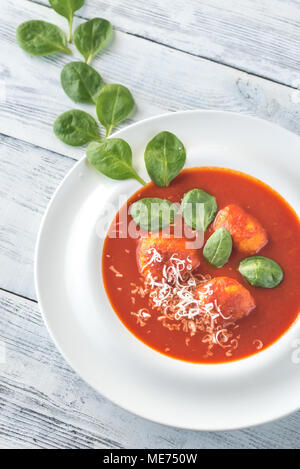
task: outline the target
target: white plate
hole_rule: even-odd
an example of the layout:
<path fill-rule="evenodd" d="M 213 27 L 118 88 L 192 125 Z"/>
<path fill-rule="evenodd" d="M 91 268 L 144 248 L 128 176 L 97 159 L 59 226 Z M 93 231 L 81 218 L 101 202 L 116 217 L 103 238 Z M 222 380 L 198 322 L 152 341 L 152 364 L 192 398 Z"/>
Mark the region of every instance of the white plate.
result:
<path fill-rule="evenodd" d="M 120 193 L 130 195 L 140 187 L 136 181 L 119 182 L 107 179 L 88 166 L 84 157 L 73 168 L 55 193 L 43 220 L 37 245 L 35 274 L 38 299 L 47 326 L 57 346 L 65 358 L 81 377 L 103 395 L 131 412 L 160 423 L 184 428 L 202 430 L 227 430 L 260 424 L 288 414 L 300 408 L 300 375 L 299 352 L 296 347 L 300 347 L 300 324 L 298 323 L 273 346 L 253 357 L 224 365 L 206 365 L 187 363 L 167 357 L 144 345 L 127 330 L 113 311 L 106 296 L 101 279 L 101 257 L 103 240 L 98 236 L 104 223 L 99 221 L 105 203 L 115 203 Z M 133 150 L 135 168 L 146 178 L 143 162 L 145 144 L 157 133 L 163 130 L 174 132 L 185 144 L 187 151 L 187 166 L 220 166 L 240 170 L 262 179 L 282 194 L 299 214 L 300 204 L 300 138 L 286 130 L 261 120 L 227 112 L 187 111 L 155 117 L 130 126 L 115 135 L 127 139 Z M 115 211 L 109 209 L 111 218 Z"/>

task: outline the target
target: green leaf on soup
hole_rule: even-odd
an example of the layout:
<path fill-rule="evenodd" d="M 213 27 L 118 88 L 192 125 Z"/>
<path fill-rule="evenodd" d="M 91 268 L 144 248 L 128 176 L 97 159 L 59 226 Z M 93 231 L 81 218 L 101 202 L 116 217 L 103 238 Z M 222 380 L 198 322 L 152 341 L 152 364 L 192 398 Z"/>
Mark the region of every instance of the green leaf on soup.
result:
<path fill-rule="evenodd" d="M 183 144 L 174 134 L 164 131 L 155 136 L 148 144 L 146 148 L 144 157 L 147 170 L 150 177 L 155 184 L 161 187 L 167 187 L 170 183 L 179 173 L 185 164 L 186 158 L 186 152 Z"/>
<path fill-rule="evenodd" d="M 226 228 L 220 228 L 213 233 L 209 238 L 206 243 L 203 250 L 203 255 L 206 260 L 215 267 L 219 268 L 226 264 L 231 254 L 232 250 L 232 239 L 230 234 Z"/>
<path fill-rule="evenodd" d="M 201 231 L 205 231 L 210 224 L 214 219 L 216 215 L 217 211 L 217 203 L 215 197 L 204 191 L 204 190 L 195 188 L 186 193 L 183 198 L 181 206 L 182 213 L 186 224 L 196 230 Z"/>
<path fill-rule="evenodd" d="M 157 231 L 163 228 L 168 226 L 173 223 L 176 215 L 178 211 L 177 205 L 165 199 L 157 198 L 143 198 L 133 203 L 130 207 L 130 213 L 132 217 L 136 224 L 147 231 Z"/>
<path fill-rule="evenodd" d="M 254 256 L 246 258 L 242 261 L 239 266 L 239 271 L 251 285 L 266 288 L 273 288 L 280 284 L 283 279 L 283 272 L 281 268 L 278 263 L 273 260 L 263 256 Z"/>

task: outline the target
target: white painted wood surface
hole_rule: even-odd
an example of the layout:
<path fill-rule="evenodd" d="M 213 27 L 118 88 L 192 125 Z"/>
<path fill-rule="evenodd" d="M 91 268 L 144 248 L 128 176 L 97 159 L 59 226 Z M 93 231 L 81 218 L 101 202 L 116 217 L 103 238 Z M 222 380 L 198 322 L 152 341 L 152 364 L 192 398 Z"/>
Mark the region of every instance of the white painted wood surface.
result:
<path fill-rule="evenodd" d="M 108 17 L 116 26 L 117 30 L 149 39 L 175 49 L 179 50 L 220 63 L 226 64 L 251 73 L 293 86 L 299 79 L 300 35 L 299 25 L 300 11 L 300 2 L 296 0 L 215 0 L 142 0 L 91 0 L 77 13 L 80 18 L 90 18 L 96 16 Z M 36 0 L 40 4 L 49 5 L 48 0 Z"/>
<path fill-rule="evenodd" d="M 296 90 L 227 67 L 174 50 L 158 44 L 117 31 L 112 45 L 92 63 L 107 82 L 122 82 L 131 89 L 137 102 L 137 110 L 129 122 L 167 111 L 190 109 L 220 109 L 246 113 L 259 116 L 280 124 L 300 134 L 300 99 L 293 99 L 298 94 Z M 38 145 L 56 152 L 76 158 L 82 156 L 82 149 L 70 148 L 57 140 L 52 131 L 53 122 L 60 113 L 75 107 L 94 112 L 94 106 L 81 106 L 74 103 L 65 95 L 59 84 L 59 76 L 63 65 L 72 59 L 61 55 L 46 58 L 30 57 L 15 45 L 15 29 L 19 23 L 26 19 L 38 18 L 55 22 L 65 28 L 66 21 L 50 9 L 25 0 L 6 0 L 3 6 L 3 15 L 8 21 L 0 24 L 0 49 L 3 55 L 0 73 L 0 77 L 5 83 L 5 99 L 0 110 L 1 133 Z M 74 51 L 75 58 L 79 58 L 78 52 Z"/>
<path fill-rule="evenodd" d="M 51 126 L 56 115 L 74 106 L 59 87 L 59 75 L 63 64 L 72 59 L 61 56 L 38 58 L 28 56 L 15 45 L 15 29 L 18 24 L 32 18 L 46 19 L 65 27 L 65 20 L 54 13 L 47 5 L 47 0 L 6 0 L 2 5 L 2 20 L 0 29 L 0 252 L 0 447 L 119 448 L 300 448 L 300 412 L 283 420 L 254 429 L 216 434 L 191 432 L 160 426 L 131 415 L 106 400 L 89 388 L 70 368 L 55 349 L 42 322 L 36 301 L 33 280 L 33 255 L 37 231 L 44 211 L 56 187 L 84 150 L 65 146 L 54 137 Z M 291 0 L 228 0 L 184 1 L 180 0 L 159 2 L 155 0 L 110 1 L 86 0 L 87 6 L 79 11 L 75 24 L 94 16 L 105 16 L 115 24 L 116 32 L 113 45 L 95 60 L 94 65 L 108 82 L 120 82 L 130 87 L 137 101 L 137 109 L 131 122 L 163 112 L 185 109 L 225 109 L 263 117 L 300 134 L 300 99 L 298 85 L 300 23 L 299 2 Z M 79 106 L 93 112 L 93 107 Z"/>

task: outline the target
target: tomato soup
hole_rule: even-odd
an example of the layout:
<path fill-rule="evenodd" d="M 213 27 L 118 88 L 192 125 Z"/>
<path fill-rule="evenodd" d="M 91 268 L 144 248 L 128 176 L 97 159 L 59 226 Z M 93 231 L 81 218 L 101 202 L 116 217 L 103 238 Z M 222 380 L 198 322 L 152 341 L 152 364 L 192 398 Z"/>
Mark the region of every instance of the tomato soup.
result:
<path fill-rule="evenodd" d="M 112 307 L 124 325 L 142 342 L 157 351 L 174 358 L 196 363 L 222 363 L 247 357 L 267 348 L 281 337 L 290 327 L 296 319 L 300 310 L 299 280 L 300 276 L 300 226 L 299 219 L 293 210 L 281 196 L 264 183 L 243 173 L 227 169 L 210 167 L 184 169 L 172 182 L 169 187 L 158 187 L 151 182 L 133 195 L 116 215 L 115 223 L 111 227 L 104 243 L 102 268 L 105 288 Z M 239 271 L 240 262 L 250 256 L 240 250 L 233 235 L 233 249 L 228 261 L 221 267 L 217 268 L 203 257 L 203 246 L 197 249 L 198 262 L 193 264 L 193 278 L 201 279 L 200 288 L 208 279 L 229 278 L 232 285 L 239 284 L 251 299 L 248 313 L 236 320 L 218 328 L 217 336 L 213 342 L 205 328 L 195 328 L 196 316 L 187 316 L 168 321 L 162 312 L 153 306 L 151 299 L 151 285 L 145 288 L 145 278 L 142 274 L 136 253 L 143 231 L 135 238 L 131 237 L 120 221 L 133 203 L 145 197 L 160 198 L 180 204 L 185 194 L 195 188 L 202 189 L 215 197 L 219 213 L 224 207 L 235 205 L 259 222 L 267 236 L 257 255 L 272 259 L 281 266 L 284 275 L 281 283 L 273 288 L 265 288 L 251 285 Z M 214 223 L 210 223 L 204 235 L 204 245 L 214 231 Z M 133 220 L 128 214 L 128 223 Z"/>

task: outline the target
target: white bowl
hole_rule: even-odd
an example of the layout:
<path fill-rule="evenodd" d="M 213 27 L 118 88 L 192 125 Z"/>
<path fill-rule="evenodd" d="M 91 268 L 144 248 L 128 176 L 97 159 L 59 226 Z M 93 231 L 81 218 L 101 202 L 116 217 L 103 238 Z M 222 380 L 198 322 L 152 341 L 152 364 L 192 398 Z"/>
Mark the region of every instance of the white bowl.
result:
<path fill-rule="evenodd" d="M 251 357 L 227 364 L 209 365 L 187 363 L 164 356 L 143 344 L 126 329 L 110 306 L 101 280 L 101 260 L 103 241 L 99 236 L 103 223 L 100 216 L 105 204 L 114 204 L 120 194 L 132 195 L 139 187 L 136 181 L 112 181 L 90 168 L 84 158 L 73 167 L 56 192 L 44 217 L 39 234 L 36 252 L 35 276 L 37 295 L 45 322 L 57 346 L 65 358 L 81 377 L 102 394 L 124 408 L 141 416 L 163 424 L 198 430 L 229 430 L 263 423 L 285 415 L 300 408 L 300 375 L 299 371 L 300 321 L 296 322 L 282 338 L 269 348 Z M 168 130 L 176 134 L 185 144 L 187 151 L 187 166 L 221 166 L 243 171 L 268 183 L 284 197 L 299 214 L 300 210 L 300 138 L 284 129 L 258 119 L 226 112 L 186 111 L 155 117 L 130 126 L 114 135 L 129 141 L 133 151 L 135 168 L 147 179 L 143 163 L 143 154 L 147 142 L 159 131 Z M 109 220 L 115 215 L 117 208 L 109 210 Z"/>

